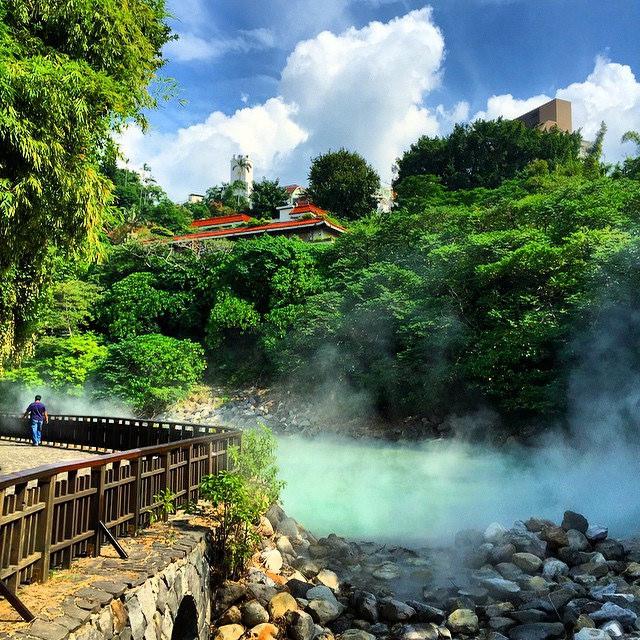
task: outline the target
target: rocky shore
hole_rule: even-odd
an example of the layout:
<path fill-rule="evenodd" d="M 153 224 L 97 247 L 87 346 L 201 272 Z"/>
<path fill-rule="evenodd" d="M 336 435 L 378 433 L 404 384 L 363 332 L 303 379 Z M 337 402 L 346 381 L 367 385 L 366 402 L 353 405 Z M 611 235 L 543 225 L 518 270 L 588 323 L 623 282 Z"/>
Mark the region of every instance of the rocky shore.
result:
<path fill-rule="evenodd" d="M 284 389 L 280 390 L 254 387 L 234 390 L 203 386 L 186 400 L 172 408 L 160 418 L 197 423 L 215 423 L 235 426 L 242 429 L 255 428 L 259 421 L 278 434 L 298 434 L 308 436 L 335 433 L 342 436 L 394 439 L 420 439 L 446 436 L 451 434 L 451 425 L 443 422 L 422 417 L 408 417 L 401 421 L 391 422 L 382 419 L 356 402 L 351 405 L 343 398 L 320 394 L 316 397 L 298 397 L 290 390 Z"/>
<path fill-rule="evenodd" d="M 571 639 L 578 640 L 608 640 L 640 637 L 640 549 L 609 537 L 606 527 L 591 526 L 582 515 L 567 511 L 560 525 L 536 517 L 508 528 L 494 522 L 484 531 L 465 531 L 458 534 L 451 548 L 419 551 L 350 542 L 333 534 L 318 540 L 276 506 L 271 508 L 261 523 L 262 542 L 259 558 L 242 581 L 222 583 L 216 594 L 214 640 L 268 640 L 287 638 L 294 640 L 428 640 L 448 639 L 523 640 Z M 412 597 L 407 591 L 407 586 L 423 585 Z"/>

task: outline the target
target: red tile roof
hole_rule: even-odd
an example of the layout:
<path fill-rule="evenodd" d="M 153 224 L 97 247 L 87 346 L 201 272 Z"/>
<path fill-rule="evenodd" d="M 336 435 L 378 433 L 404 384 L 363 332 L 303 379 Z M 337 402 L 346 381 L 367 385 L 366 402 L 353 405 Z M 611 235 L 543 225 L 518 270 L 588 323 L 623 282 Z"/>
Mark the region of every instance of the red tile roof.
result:
<path fill-rule="evenodd" d="M 231 214 L 233 215 L 219 216 L 193 221 L 190 226 L 198 228 L 212 226 L 217 226 L 225 224 L 240 223 L 246 223 L 252 218 L 245 214 Z"/>
<path fill-rule="evenodd" d="M 323 217 L 329 214 L 328 212 L 311 203 L 305 202 L 296 204 L 290 214 L 291 215 L 296 215 L 311 214 Z"/>
<path fill-rule="evenodd" d="M 284 187 L 287 192 L 287 193 L 291 194 L 292 193 L 296 190 L 298 189 L 302 189 L 303 188 L 299 185 L 295 184 L 291 185 L 288 185 Z"/>
<path fill-rule="evenodd" d="M 326 226 L 332 229 L 343 233 L 345 229 L 339 225 L 327 221 L 327 220 L 315 218 L 316 219 L 285 221 L 250 227 L 245 227 L 229 229 L 221 229 L 194 233 L 174 237 L 172 241 L 176 242 L 221 237 L 251 235 L 257 233 L 287 229 L 292 228 L 306 228 L 304 227 Z"/>

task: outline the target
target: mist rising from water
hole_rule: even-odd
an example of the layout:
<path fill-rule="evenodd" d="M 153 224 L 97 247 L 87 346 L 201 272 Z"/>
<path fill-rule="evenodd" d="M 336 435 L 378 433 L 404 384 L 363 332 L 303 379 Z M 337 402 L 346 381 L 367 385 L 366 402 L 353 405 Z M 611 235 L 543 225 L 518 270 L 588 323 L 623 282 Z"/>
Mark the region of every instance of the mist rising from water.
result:
<path fill-rule="evenodd" d="M 566 508 L 583 512 L 591 522 L 606 524 L 615 535 L 627 535 L 640 531 L 640 451 L 615 447 L 607 451 L 580 451 L 559 442 L 534 450 L 505 452 L 454 441 L 434 441 L 419 443 L 382 443 L 378 441 L 325 438 L 308 439 L 294 436 L 279 438 L 279 458 L 282 476 L 288 482 L 282 497 L 286 510 L 317 535 L 333 533 L 361 540 L 391 541 L 412 546 L 450 540 L 457 530 L 472 527 L 484 528 L 495 520 L 509 526 L 516 520 L 538 515 L 558 522 Z"/>

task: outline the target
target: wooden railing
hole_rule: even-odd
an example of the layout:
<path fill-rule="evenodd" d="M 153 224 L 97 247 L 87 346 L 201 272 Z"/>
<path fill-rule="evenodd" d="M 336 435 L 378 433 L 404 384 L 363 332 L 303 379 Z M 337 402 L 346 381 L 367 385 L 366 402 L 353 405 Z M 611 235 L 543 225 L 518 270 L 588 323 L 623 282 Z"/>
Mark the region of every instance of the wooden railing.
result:
<path fill-rule="evenodd" d="M 240 433 L 231 429 L 182 423 L 141 421 L 129 419 L 76 416 L 51 416 L 43 435 L 44 441 L 63 446 L 118 451 L 84 458 L 74 462 L 48 465 L 0 476 L 0 578 L 13 593 L 22 582 L 47 581 L 51 569 L 55 567 L 67 568 L 75 557 L 98 554 L 102 540 L 100 521 L 115 536 L 125 535 L 149 524 L 152 515 L 161 505 L 158 494 L 167 489 L 175 495 L 175 504 L 179 506 L 196 499 L 202 477 L 227 468 L 229 445 L 240 445 Z M 0 416 L 0 437 L 26 439 L 26 424 L 16 416 Z"/>

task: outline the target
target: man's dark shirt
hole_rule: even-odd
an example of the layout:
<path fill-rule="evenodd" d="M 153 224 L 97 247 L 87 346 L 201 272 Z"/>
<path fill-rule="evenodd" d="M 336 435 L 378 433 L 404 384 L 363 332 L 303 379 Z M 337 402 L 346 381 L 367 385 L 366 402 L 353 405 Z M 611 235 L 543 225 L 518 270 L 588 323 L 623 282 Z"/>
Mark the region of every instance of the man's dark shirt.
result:
<path fill-rule="evenodd" d="M 28 407 L 26 411 L 30 416 L 31 420 L 44 421 L 44 415 L 46 411 L 46 407 L 41 401 L 36 401 L 31 403 Z"/>

